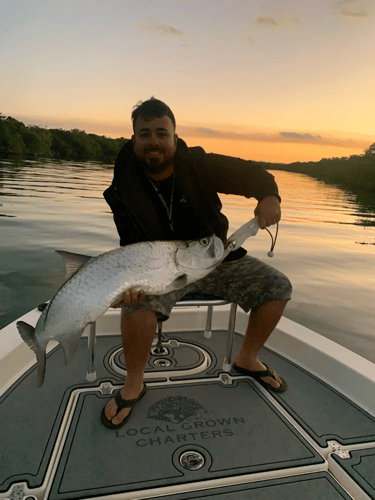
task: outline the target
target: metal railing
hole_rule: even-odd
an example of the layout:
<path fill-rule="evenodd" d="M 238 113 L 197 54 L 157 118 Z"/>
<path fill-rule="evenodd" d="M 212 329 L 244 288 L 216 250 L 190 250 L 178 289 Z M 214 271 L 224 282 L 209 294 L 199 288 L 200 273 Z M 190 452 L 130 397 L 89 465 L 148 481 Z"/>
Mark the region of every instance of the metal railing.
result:
<path fill-rule="evenodd" d="M 198 299 L 194 300 L 181 300 L 176 303 L 174 307 L 192 307 L 208 306 L 206 321 L 206 327 L 204 333 L 203 332 L 205 338 L 212 338 L 212 324 L 213 308 L 216 306 L 225 305 L 230 303 L 230 301 L 219 299 Z M 233 345 L 234 334 L 237 306 L 235 303 L 231 303 L 228 328 L 227 333 L 227 338 L 225 355 L 222 367 L 224 371 L 229 372 L 231 368 L 231 364 Z M 95 356 L 96 328 L 96 322 L 90 323 L 90 329 L 88 335 L 88 369 L 86 377 L 88 381 L 92 382 L 96 381 Z M 163 349 L 161 340 L 162 330 L 162 323 L 159 321 L 157 334 L 158 338 L 156 346 L 153 348 L 153 352 L 157 353 Z"/>

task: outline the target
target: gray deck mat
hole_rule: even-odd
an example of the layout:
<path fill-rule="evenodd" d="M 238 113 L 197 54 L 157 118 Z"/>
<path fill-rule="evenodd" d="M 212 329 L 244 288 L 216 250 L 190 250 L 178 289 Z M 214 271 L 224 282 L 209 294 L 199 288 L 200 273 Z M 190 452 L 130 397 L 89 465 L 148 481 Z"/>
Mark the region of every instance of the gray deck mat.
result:
<path fill-rule="evenodd" d="M 334 480 L 327 472 L 320 472 L 307 475 L 304 475 L 282 479 L 265 481 L 226 487 L 212 489 L 204 491 L 197 491 L 181 494 L 158 497 L 161 500 L 270 500 L 353 500 Z"/>
<path fill-rule="evenodd" d="M 99 337 L 96 346 L 96 367 L 98 380 L 94 384 L 86 382 L 87 352 L 87 339 L 81 339 L 76 354 L 68 367 L 64 367 L 64 358 L 61 348 L 54 349 L 47 357 L 46 377 L 43 387 L 38 389 L 36 385 L 36 364 L 0 398 L 0 492 L 7 491 L 12 483 L 27 481 L 30 488 L 36 488 L 42 484 L 71 391 L 79 387 L 90 387 L 99 386 L 102 381 L 110 381 L 114 384 L 121 384 L 123 380 L 121 376 L 108 370 L 108 353 L 121 347 L 120 336 Z M 316 441 L 324 446 L 327 440 L 332 438 L 343 444 L 349 444 L 361 441 L 375 441 L 375 419 L 349 401 L 343 398 L 328 386 L 286 360 L 266 349 L 262 349 L 260 359 L 276 370 L 288 381 L 289 389 L 282 395 L 272 394 L 296 419 Z M 206 348 L 212 354 L 213 364 L 207 370 L 188 378 L 216 377 L 221 371 L 225 347 L 225 332 L 214 332 L 213 339 L 205 339 L 201 331 L 188 334 L 165 334 L 165 338 L 181 338 L 181 342 L 191 339 L 198 345 Z M 239 348 L 242 339 L 236 334 L 234 352 Z M 188 364 L 198 363 L 193 355 Z M 167 380 L 162 376 L 152 381 Z M 256 386 L 249 379 L 250 388 Z M 148 372 L 156 369 L 149 367 Z"/>
<path fill-rule="evenodd" d="M 98 380 L 95 384 L 86 382 L 87 356 L 87 339 L 81 339 L 75 355 L 70 364 L 66 367 L 64 363 L 64 356 L 61 348 L 57 347 L 47 355 L 46 372 L 45 380 L 42 388 L 37 388 L 37 365 L 33 365 L 24 375 L 3 394 L 0 401 L 0 492 L 6 491 L 12 483 L 26 480 L 31 488 L 39 487 L 43 481 L 71 391 L 78 387 L 100 385 L 101 378 L 119 385 L 121 378 L 109 375 L 102 361 L 105 355 L 114 345 L 119 343 L 119 336 L 100 338 L 97 343 L 96 361 Z"/>
<path fill-rule="evenodd" d="M 289 388 L 283 393 L 271 392 L 275 398 L 295 419 L 314 440 L 322 447 L 327 447 L 327 441 L 335 440 L 344 445 L 375 441 L 375 418 L 344 397 L 330 386 L 290 361 L 264 347 L 260 353 L 259 358 L 286 380 Z M 207 376 L 216 376 L 221 372 L 221 368 L 224 357 L 225 341 L 225 333 L 215 333 L 215 350 L 217 357 L 217 364 L 207 370 Z M 196 332 L 188 335 L 195 343 L 208 349 L 212 348 L 213 340 L 204 338 L 202 334 Z M 242 338 L 236 334 L 233 353 L 236 353 L 242 343 Z M 166 334 L 166 338 L 184 339 L 184 336 L 176 334 Z M 232 369 L 231 376 L 244 376 Z M 173 380 L 179 380 L 183 377 L 173 377 Z M 191 377 L 196 378 L 203 376 L 198 374 Z"/>
<path fill-rule="evenodd" d="M 50 500 L 88 497 L 102 494 L 104 490 L 106 495 L 143 489 L 233 476 L 324 463 L 323 459 L 274 408 L 267 398 L 251 387 L 246 379 L 229 386 L 216 381 L 149 388 L 146 394 L 133 411 L 132 417 L 124 427 L 115 431 L 103 427 L 99 418 L 102 408 L 113 396 L 103 396 L 99 393 L 81 393 L 75 413 L 50 494 Z M 181 466 L 179 460 L 180 454 L 192 450 L 200 452 L 205 458 L 205 465 L 197 471 L 188 471 Z"/>
<path fill-rule="evenodd" d="M 353 478 L 370 497 L 371 499 L 375 499 L 375 448 L 370 449 L 350 451 L 351 459 L 342 459 L 335 455 L 332 456 L 342 468 Z"/>

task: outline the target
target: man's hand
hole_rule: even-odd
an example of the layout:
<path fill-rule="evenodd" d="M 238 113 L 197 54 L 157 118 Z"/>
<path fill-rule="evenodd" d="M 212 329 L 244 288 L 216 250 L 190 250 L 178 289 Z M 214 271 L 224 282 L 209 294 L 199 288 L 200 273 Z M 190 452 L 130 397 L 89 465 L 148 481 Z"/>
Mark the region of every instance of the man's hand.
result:
<path fill-rule="evenodd" d="M 258 221 L 260 229 L 264 229 L 269 226 L 275 224 L 280 221 L 281 217 L 281 209 L 279 200 L 277 196 L 271 195 L 264 198 L 260 201 L 255 209 L 254 214 L 258 217 Z"/>
<path fill-rule="evenodd" d="M 143 301 L 145 298 L 145 292 L 142 290 L 140 290 L 131 289 L 124 292 L 121 301 L 111 306 L 114 308 L 117 308 L 121 306 L 128 306 L 135 303 Z"/>

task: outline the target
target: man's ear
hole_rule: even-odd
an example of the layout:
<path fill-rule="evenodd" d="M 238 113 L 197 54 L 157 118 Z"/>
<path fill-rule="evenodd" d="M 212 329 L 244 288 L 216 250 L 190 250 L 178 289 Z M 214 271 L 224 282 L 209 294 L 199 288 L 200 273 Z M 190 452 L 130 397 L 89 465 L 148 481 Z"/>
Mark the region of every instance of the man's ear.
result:
<path fill-rule="evenodd" d="M 178 137 L 178 135 L 176 134 L 174 134 L 174 143 L 175 147 L 177 147 Z"/>
<path fill-rule="evenodd" d="M 136 141 L 135 136 L 136 135 L 132 135 L 131 138 L 131 140 L 133 144 L 134 147 L 135 144 L 135 139 Z"/>

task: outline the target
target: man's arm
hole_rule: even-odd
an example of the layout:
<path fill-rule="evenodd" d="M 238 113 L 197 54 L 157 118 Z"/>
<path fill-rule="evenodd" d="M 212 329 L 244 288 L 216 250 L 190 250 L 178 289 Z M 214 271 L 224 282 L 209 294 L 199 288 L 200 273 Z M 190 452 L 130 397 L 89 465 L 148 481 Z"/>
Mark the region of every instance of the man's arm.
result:
<path fill-rule="evenodd" d="M 214 153 L 206 154 L 202 148 L 198 147 L 190 150 L 200 165 L 201 174 L 208 179 L 211 186 L 219 193 L 241 195 L 249 198 L 253 197 L 258 200 L 258 204 L 254 212 L 258 219 L 260 228 L 263 229 L 280 221 L 281 215 L 281 210 L 280 205 L 281 199 L 279 195 L 278 188 L 273 175 L 268 172 L 262 167 L 253 162 Z"/>
<path fill-rule="evenodd" d="M 276 196 L 281 201 L 279 195 L 278 188 L 273 175 L 268 172 L 261 166 L 251 161 L 247 161 L 242 159 L 213 153 L 205 153 L 202 147 L 189 148 L 198 163 L 201 174 L 209 180 L 210 184 L 218 193 L 242 195 L 249 198 L 254 197 L 259 201 L 271 195 Z"/>

